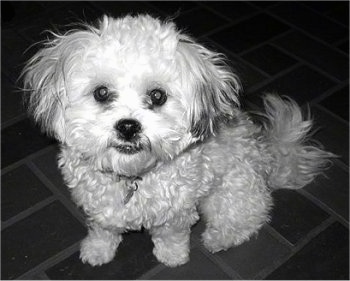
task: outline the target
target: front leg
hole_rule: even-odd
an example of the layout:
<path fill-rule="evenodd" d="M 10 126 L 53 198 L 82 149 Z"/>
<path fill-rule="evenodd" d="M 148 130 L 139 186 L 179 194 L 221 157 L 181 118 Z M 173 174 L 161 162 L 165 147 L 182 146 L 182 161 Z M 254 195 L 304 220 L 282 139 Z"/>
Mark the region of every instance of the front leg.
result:
<path fill-rule="evenodd" d="M 164 226 L 152 228 L 150 232 L 152 236 L 152 240 L 154 244 L 153 254 L 155 255 L 158 260 L 168 266 L 173 267 L 178 266 L 184 264 L 189 261 L 190 241 L 190 228 L 184 228 L 174 227 L 170 225 L 164 225 Z"/>
<path fill-rule="evenodd" d="M 81 244 L 80 255 L 81 260 L 85 263 L 88 263 L 93 266 L 101 265 L 109 262 L 115 257 L 116 250 L 122 239 L 120 232 L 112 230 L 102 228 L 97 224 L 92 224 L 89 229 L 88 236 L 83 240 Z"/>

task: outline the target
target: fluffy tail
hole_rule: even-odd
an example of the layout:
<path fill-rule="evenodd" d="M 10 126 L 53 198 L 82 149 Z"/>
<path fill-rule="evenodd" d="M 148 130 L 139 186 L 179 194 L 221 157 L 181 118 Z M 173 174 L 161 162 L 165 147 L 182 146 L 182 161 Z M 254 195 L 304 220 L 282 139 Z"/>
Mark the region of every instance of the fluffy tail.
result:
<path fill-rule="evenodd" d="M 330 159 L 336 157 L 334 154 L 324 151 L 320 145 L 316 145 L 316 143 L 310 139 L 312 121 L 309 114 L 304 118 L 300 108 L 295 101 L 287 97 L 281 97 L 269 94 L 264 97 L 264 103 L 266 112 L 265 116 L 267 120 L 264 124 L 267 140 L 270 145 L 269 150 L 273 159 L 272 169 L 269 175 L 268 183 L 271 188 L 283 188 L 296 189 L 301 188 L 309 183 L 319 174 L 329 167 L 331 163 Z"/>

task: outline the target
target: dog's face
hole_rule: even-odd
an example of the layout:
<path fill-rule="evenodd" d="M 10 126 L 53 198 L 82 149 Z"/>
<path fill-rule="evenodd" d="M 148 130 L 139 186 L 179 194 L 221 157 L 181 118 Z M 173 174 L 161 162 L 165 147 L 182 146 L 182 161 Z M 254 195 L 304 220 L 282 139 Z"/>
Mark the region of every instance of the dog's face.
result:
<path fill-rule="evenodd" d="M 93 158 L 98 168 L 104 170 L 108 169 L 122 174 L 133 175 L 161 160 L 171 159 L 193 143 L 214 133 L 222 120 L 233 117 L 238 102 L 237 98 L 240 87 L 236 77 L 223 62 L 220 56 L 197 44 L 187 36 L 180 33 L 172 23 L 163 23 L 148 16 L 128 17 L 120 19 L 105 18 L 101 22 L 99 28 L 89 27 L 85 30 L 73 31 L 62 36 L 58 36 L 34 56 L 25 69 L 25 88 L 29 90 L 29 110 L 45 131 L 52 134 L 65 145 L 82 154 L 86 159 Z"/>

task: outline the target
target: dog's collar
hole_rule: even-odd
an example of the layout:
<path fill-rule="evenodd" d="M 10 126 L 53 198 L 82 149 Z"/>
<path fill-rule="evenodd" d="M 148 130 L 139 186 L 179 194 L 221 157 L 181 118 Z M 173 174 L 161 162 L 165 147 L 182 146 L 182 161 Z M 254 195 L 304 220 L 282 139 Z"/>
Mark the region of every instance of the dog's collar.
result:
<path fill-rule="evenodd" d="M 138 176 L 133 176 L 117 175 L 117 179 L 116 179 L 118 182 L 122 180 L 125 181 L 128 191 L 126 195 L 123 200 L 124 205 L 126 205 L 130 200 L 134 194 L 135 190 L 136 192 L 138 188 L 138 182 L 142 180 L 142 178 Z"/>

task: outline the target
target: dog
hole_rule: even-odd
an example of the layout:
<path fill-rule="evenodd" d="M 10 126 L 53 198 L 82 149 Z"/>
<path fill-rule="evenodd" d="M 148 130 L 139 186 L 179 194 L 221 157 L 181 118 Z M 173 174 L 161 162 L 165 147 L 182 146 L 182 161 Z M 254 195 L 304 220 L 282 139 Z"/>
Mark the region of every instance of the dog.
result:
<path fill-rule="evenodd" d="M 311 141 L 312 121 L 309 115 L 305 117 L 296 102 L 287 97 L 270 94 L 263 95 L 264 109 L 256 122 L 256 117 L 240 108 L 240 95 L 242 88 L 238 75 L 231 70 L 224 55 L 210 50 L 177 28 L 172 21 L 162 21 L 147 15 L 126 16 L 118 19 L 105 16 L 95 25 L 86 24 L 62 35 L 56 34 L 28 61 L 23 72 L 23 80 L 29 112 L 44 132 L 56 138 L 60 144 L 58 164 L 74 201 L 87 215 L 88 234 L 81 244 L 80 258 L 83 262 L 95 266 L 110 262 L 114 257 L 123 233 L 132 230 L 148 229 L 154 244 L 153 253 L 159 261 L 170 267 L 179 266 L 189 261 L 191 227 L 202 217 L 207 226 L 201 237 L 205 248 L 214 253 L 246 242 L 270 219 L 269 214 L 273 204 L 271 193 L 277 188 L 298 189 L 304 187 L 327 168 L 333 155 Z"/>

